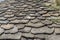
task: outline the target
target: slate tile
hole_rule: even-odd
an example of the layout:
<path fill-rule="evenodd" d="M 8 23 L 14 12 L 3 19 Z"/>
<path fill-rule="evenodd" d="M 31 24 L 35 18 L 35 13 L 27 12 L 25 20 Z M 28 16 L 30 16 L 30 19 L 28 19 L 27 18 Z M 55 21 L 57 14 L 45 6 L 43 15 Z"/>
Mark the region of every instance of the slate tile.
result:
<path fill-rule="evenodd" d="M 40 27 L 44 26 L 44 24 L 40 22 L 34 24 L 30 22 L 27 24 L 25 25 L 31 27 L 37 27 L 35 28 Z"/>
<path fill-rule="evenodd" d="M 6 24 L 10 21 L 7 20 L 3 21 L 2 19 L 0 22 L 2 24 Z"/>
<path fill-rule="evenodd" d="M 25 24 L 16 24 L 15 26 L 19 29 L 21 29 L 25 27 Z"/>
<path fill-rule="evenodd" d="M 32 28 L 31 33 L 36 34 L 42 34 L 46 33 L 49 34 L 53 33 L 54 29 L 54 28 L 43 27 L 41 28 Z"/>
<path fill-rule="evenodd" d="M 24 24 L 28 23 L 29 20 L 14 20 L 9 22 L 10 23 L 19 23 Z"/>
<path fill-rule="evenodd" d="M 9 33 L 7 34 L 13 33 L 11 34 L 16 33 L 18 32 L 18 28 L 16 27 L 13 28 L 9 30 L 5 30 L 5 33 Z"/>
<path fill-rule="evenodd" d="M 31 27 L 25 27 L 22 32 L 30 32 L 31 31 Z"/>
<path fill-rule="evenodd" d="M 0 28 L 0 33 L 1 35 L 4 31 L 4 29 Z"/>
<path fill-rule="evenodd" d="M 56 34 L 60 34 L 60 28 L 55 28 L 55 32 Z"/>
<path fill-rule="evenodd" d="M 6 29 L 10 29 L 14 27 L 14 24 L 3 24 L 2 23 L 1 28 Z"/>
<path fill-rule="evenodd" d="M 1 37 L 0 35 L 0 39 L 20 39 L 21 37 L 21 33 L 16 33 L 18 34 L 3 34 Z"/>
<path fill-rule="evenodd" d="M 53 23 L 51 22 L 53 21 L 48 20 L 43 20 L 45 21 L 40 21 L 43 23 L 48 25 Z"/>
<path fill-rule="evenodd" d="M 35 36 L 33 34 L 29 33 L 23 33 L 22 36 L 28 38 L 33 38 Z"/>

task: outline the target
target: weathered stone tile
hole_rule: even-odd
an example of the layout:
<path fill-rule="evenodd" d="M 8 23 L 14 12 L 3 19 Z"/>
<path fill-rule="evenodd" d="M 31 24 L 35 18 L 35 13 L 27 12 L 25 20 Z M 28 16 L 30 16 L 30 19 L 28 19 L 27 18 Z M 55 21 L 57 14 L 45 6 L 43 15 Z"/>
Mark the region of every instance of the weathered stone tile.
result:
<path fill-rule="evenodd" d="M 33 24 L 35 23 L 28 22 L 30 23 L 26 24 L 26 26 L 33 27 L 40 27 L 44 26 L 44 24 L 40 22 Z"/>
<path fill-rule="evenodd" d="M 34 38 L 41 38 L 39 39 L 43 38 L 47 38 L 47 35 L 42 34 L 33 35 L 36 37 Z"/>
<path fill-rule="evenodd" d="M 27 38 L 21 37 L 21 40 L 27 40 Z"/>
<path fill-rule="evenodd" d="M 35 17 L 27 16 L 23 19 L 27 19 L 31 20 L 35 19 Z"/>
<path fill-rule="evenodd" d="M 48 25 L 53 23 L 51 22 L 53 21 L 48 20 L 43 20 L 45 21 L 40 21 L 43 23 Z"/>
<path fill-rule="evenodd" d="M 36 34 L 42 34 L 40 33 L 45 34 L 43 33 L 51 34 L 54 30 L 54 28 L 43 27 L 41 28 L 32 28 L 31 33 Z"/>
<path fill-rule="evenodd" d="M 22 13 L 17 13 L 14 15 L 18 17 L 25 16 L 27 15 L 23 13 Z"/>
<path fill-rule="evenodd" d="M 31 27 L 25 27 L 22 32 L 30 32 L 31 31 Z"/>
<path fill-rule="evenodd" d="M 47 13 L 48 14 L 44 14 L 41 16 L 46 17 L 50 17 L 51 15 Z"/>
<path fill-rule="evenodd" d="M 34 17 L 40 16 L 40 14 L 36 13 L 30 13 L 29 16 Z"/>
<path fill-rule="evenodd" d="M 43 14 L 47 13 L 47 11 L 40 11 L 37 13 Z"/>
<path fill-rule="evenodd" d="M 17 33 L 18 32 L 18 28 L 16 27 L 13 28 L 9 30 L 5 30 L 5 33 L 10 33 L 8 34 L 13 33 Z"/>
<path fill-rule="evenodd" d="M 21 21 L 19 20 L 13 20 L 8 23 L 19 23 Z"/>
<path fill-rule="evenodd" d="M 16 27 L 19 29 L 21 29 L 25 27 L 25 24 L 16 24 Z"/>
<path fill-rule="evenodd" d="M 36 18 L 37 19 L 31 20 L 31 23 L 36 23 L 40 21 L 40 20 Z"/>
<path fill-rule="evenodd" d="M 13 21 L 11 20 L 16 20 L 16 17 L 11 17 L 13 18 L 9 18 L 6 20 Z"/>
<path fill-rule="evenodd" d="M 20 33 L 16 33 L 18 34 L 4 34 L 0 36 L 0 39 L 20 39 L 22 34 Z"/>
<path fill-rule="evenodd" d="M 3 21 L 2 19 L 0 22 L 2 24 L 8 23 L 10 21 L 7 20 Z"/>
<path fill-rule="evenodd" d="M 40 39 L 36 38 L 38 39 L 33 39 L 36 40 L 42 40 Z"/>
<path fill-rule="evenodd" d="M 36 17 L 41 20 L 47 19 L 45 17 L 41 16 L 40 17 Z"/>
<path fill-rule="evenodd" d="M 0 33 L 1 35 L 4 31 L 4 29 L 0 28 Z"/>
<path fill-rule="evenodd" d="M 60 15 L 57 13 L 53 14 L 55 13 L 53 13 L 49 15 L 54 16 L 56 17 Z"/>
<path fill-rule="evenodd" d="M 2 23 L 1 28 L 6 29 L 10 29 L 14 27 L 14 24 L 3 24 Z"/>
<path fill-rule="evenodd" d="M 12 15 L 4 15 L 5 18 L 9 18 L 14 16 L 14 14 L 10 14 Z"/>
<path fill-rule="evenodd" d="M 60 25 L 56 24 L 53 24 L 48 27 L 51 27 L 60 28 Z"/>
<path fill-rule="evenodd" d="M 35 36 L 33 34 L 29 33 L 23 33 L 22 36 L 28 38 L 33 38 Z"/>
<path fill-rule="evenodd" d="M 0 20 L 6 20 L 8 18 L 0 17 Z"/>
<path fill-rule="evenodd" d="M 46 38 L 49 40 L 60 40 L 60 35 L 51 35 L 53 36 L 50 35 Z"/>
<path fill-rule="evenodd" d="M 29 20 L 14 20 L 9 22 L 10 23 L 22 23 L 23 24 L 28 23 Z"/>
<path fill-rule="evenodd" d="M 60 34 L 60 28 L 55 28 L 55 32 L 56 34 Z"/>

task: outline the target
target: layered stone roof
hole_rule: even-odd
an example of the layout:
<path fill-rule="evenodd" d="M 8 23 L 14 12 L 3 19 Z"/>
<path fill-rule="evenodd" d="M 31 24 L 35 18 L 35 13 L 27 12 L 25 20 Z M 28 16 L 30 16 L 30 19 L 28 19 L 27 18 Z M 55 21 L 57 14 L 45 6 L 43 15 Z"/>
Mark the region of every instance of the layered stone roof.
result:
<path fill-rule="evenodd" d="M 8 1 L 8 0 L 0 3 L 0 39 L 13 39 L 26 40 L 60 40 L 60 20 L 59 22 L 60 18 L 59 20 L 60 16 L 60 12 L 52 8 L 46 7 L 45 4 L 47 3 L 48 6 L 51 6 L 52 4 L 50 0 L 10 0 Z"/>

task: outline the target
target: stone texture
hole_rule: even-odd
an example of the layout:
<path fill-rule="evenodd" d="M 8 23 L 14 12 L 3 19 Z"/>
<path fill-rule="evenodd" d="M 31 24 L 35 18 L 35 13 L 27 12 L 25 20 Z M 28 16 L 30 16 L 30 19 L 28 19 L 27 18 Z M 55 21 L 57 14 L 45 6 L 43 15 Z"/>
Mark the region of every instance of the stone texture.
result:
<path fill-rule="evenodd" d="M 7 20 L 3 21 L 2 19 L 0 22 L 0 24 L 6 24 L 10 21 Z"/>
<path fill-rule="evenodd" d="M 0 36 L 0 39 L 4 39 L 2 38 L 7 39 L 20 39 L 21 37 L 21 33 L 16 33 L 18 34 L 2 34 L 4 35 Z M 9 36 L 9 37 L 8 38 L 8 36 Z"/>
<path fill-rule="evenodd" d="M 18 32 L 18 31 L 17 27 L 12 28 L 14 29 L 6 30 L 5 33 L 10 33 L 8 34 L 13 33 L 11 34 L 16 33 Z"/>
<path fill-rule="evenodd" d="M 30 20 L 14 20 L 9 23 L 20 23 L 24 24 L 28 22 Z"/>
<path fill-rule="evenodd" d="M 34 23 L 36 24 L 30 23 L 26 24 L 26 26 L 35 27 L 40 27 L 44 26 L 44 24 L 40 22 L 38 23 Z"/>
<path fill-rule="evenodd" d="M 40 21 L 43 23 L 48 25 L 53 23 L 51 22 L 53 21 L 48 20 L 43 20 L 45 21 Z"/>
<path fill-rule="evenodd" d="M 36 34 L 41 34 L 45 33 L 49 34 L 53 33 L 54 29 L 55 28 L 51 28 L 51 29 L 47 27 L 43 27 L 41 28 L 32 28 L 31 33 Z"/>
<path fill-rule="evenodd" d="M 19 29 L 21 29 L 25 27 L 25 24 L 16 24 L 16 27 Z"/>
<path fill-rule="evenodd" d="M 0 26 L 2 27 L 0 28 L 6 29 L 10 29 L 14 27 L 14 25 L 12 24 L 5 24 Z"/>
<path fill-rule="evenodd" d="M 54 8 L 56 7 L 52 7 L 51 9 L 52 4 L 53 4 L 55 3 L 51 1 L 53 0 L 5 0 L 5 1 L 0 3 L 0 39 L 4 39 L 5 40 L 9 39 L 14 40 L 12 39 L 17 40 L 15 39 L 20 40 L 60 40 L 59 36 L 60 38 L 60 25 L 59 21 L 60 23 L 60 10 L 55 10 Z M 55 20 L 56 19 L 59 19 L 59 20 Z M 53 20 L 51 19 L 55 19 Z"/>
<path fill-rule="evenodd" d="M 31 31 L 31 27 L 25 27 L 23 30 L 23 32 L 30 32 Z"/>
<path fill-rule="evenodd" d="M 55 32 L 56 34 L 60 34 L 60 28 L 55 28 Z"/>
<path fill-rule="evenodd" d="M 1 35 L 4 31 L 4 29 L 0 28 L 0 33 Z"/>
<path fill-rule="evenodd" d="M 32 38 L 34 37 L 34 35 L 30 33 L 23 33 L 22 35 L 23 37 Z"/>

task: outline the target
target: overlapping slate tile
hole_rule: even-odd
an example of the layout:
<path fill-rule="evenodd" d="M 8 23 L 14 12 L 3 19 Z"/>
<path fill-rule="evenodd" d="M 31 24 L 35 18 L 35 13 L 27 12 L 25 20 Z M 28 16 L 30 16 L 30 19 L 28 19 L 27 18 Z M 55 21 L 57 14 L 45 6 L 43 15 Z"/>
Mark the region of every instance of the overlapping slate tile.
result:
<path fill-rule="evenodd" d="M 0 33 L 1 35 L 4 31 L 4 29 L 0 28 Z"/>
<path fill-rule="evenodd" d="M 9 22 L 10 23 L 24 23 L 22 24 L 28 23 L 29 20 L 14 20 Z"/>
<path fill-rule="evenodd" d="M 21 29 L 25 27 L 25 24 L 16 24 L 15 26 L 19 29 Z"/>
<path fill-rule="evenodd" d="M 47 25 L 52 24 L 52 21 L 48 20 L 47 20 L 42 21 L 41 19 L 41 22 Z"/>
<path fill-rule="evenodd" d="M 34 37 L 34 35 L 30 33 L 23 33 L 22 35 L 23 37 L 32 38 Z"/>
<path fill-rule="evenodd" d="M 16 33 L 18 34 L 4 34 L 0 36 L 0 39 L 20 39 L 21 37 L 21 33 Z"/>
<path fill-rule="evenodd" d="M 14 27 L 14 24 L 3 24 L 2 23 L 1 28 L 6 29 L 10 29 Z"/>
<path fill-rule="evenodd" d="M 60 34 L 60 28 L 55 28 L 55 32 L 56 34 Z"/>
<path fill-rule="evenodd" d="M 12 34 L 13 34 L 18 32 L 18 28 L 16 27 L 13 28 L 9 30 L 5 30 L 5 33 Z"/>
<path fill-rule="evenodd" d="M 41 28 L 32 28 L 31 33 L 36 34 L 42 34 L 46 33 L 49 34 L 53 33 L 54 29 L 54 28 L 43 27 Z"/>
<path fill-rule="evenodd" d="M 26 24 L 26 26 L 35 27 L 40 27 L 44 26 L 44 24 L 40 22 L 36 23 L 34 23 L 28 22 L 30 23 Z"/>
<path fill-rule="evenodd" d="M 22 29 L 21 32 L 23 32 L 27 33 L 31 31 L 31 27 L 26 27 Z"/>

